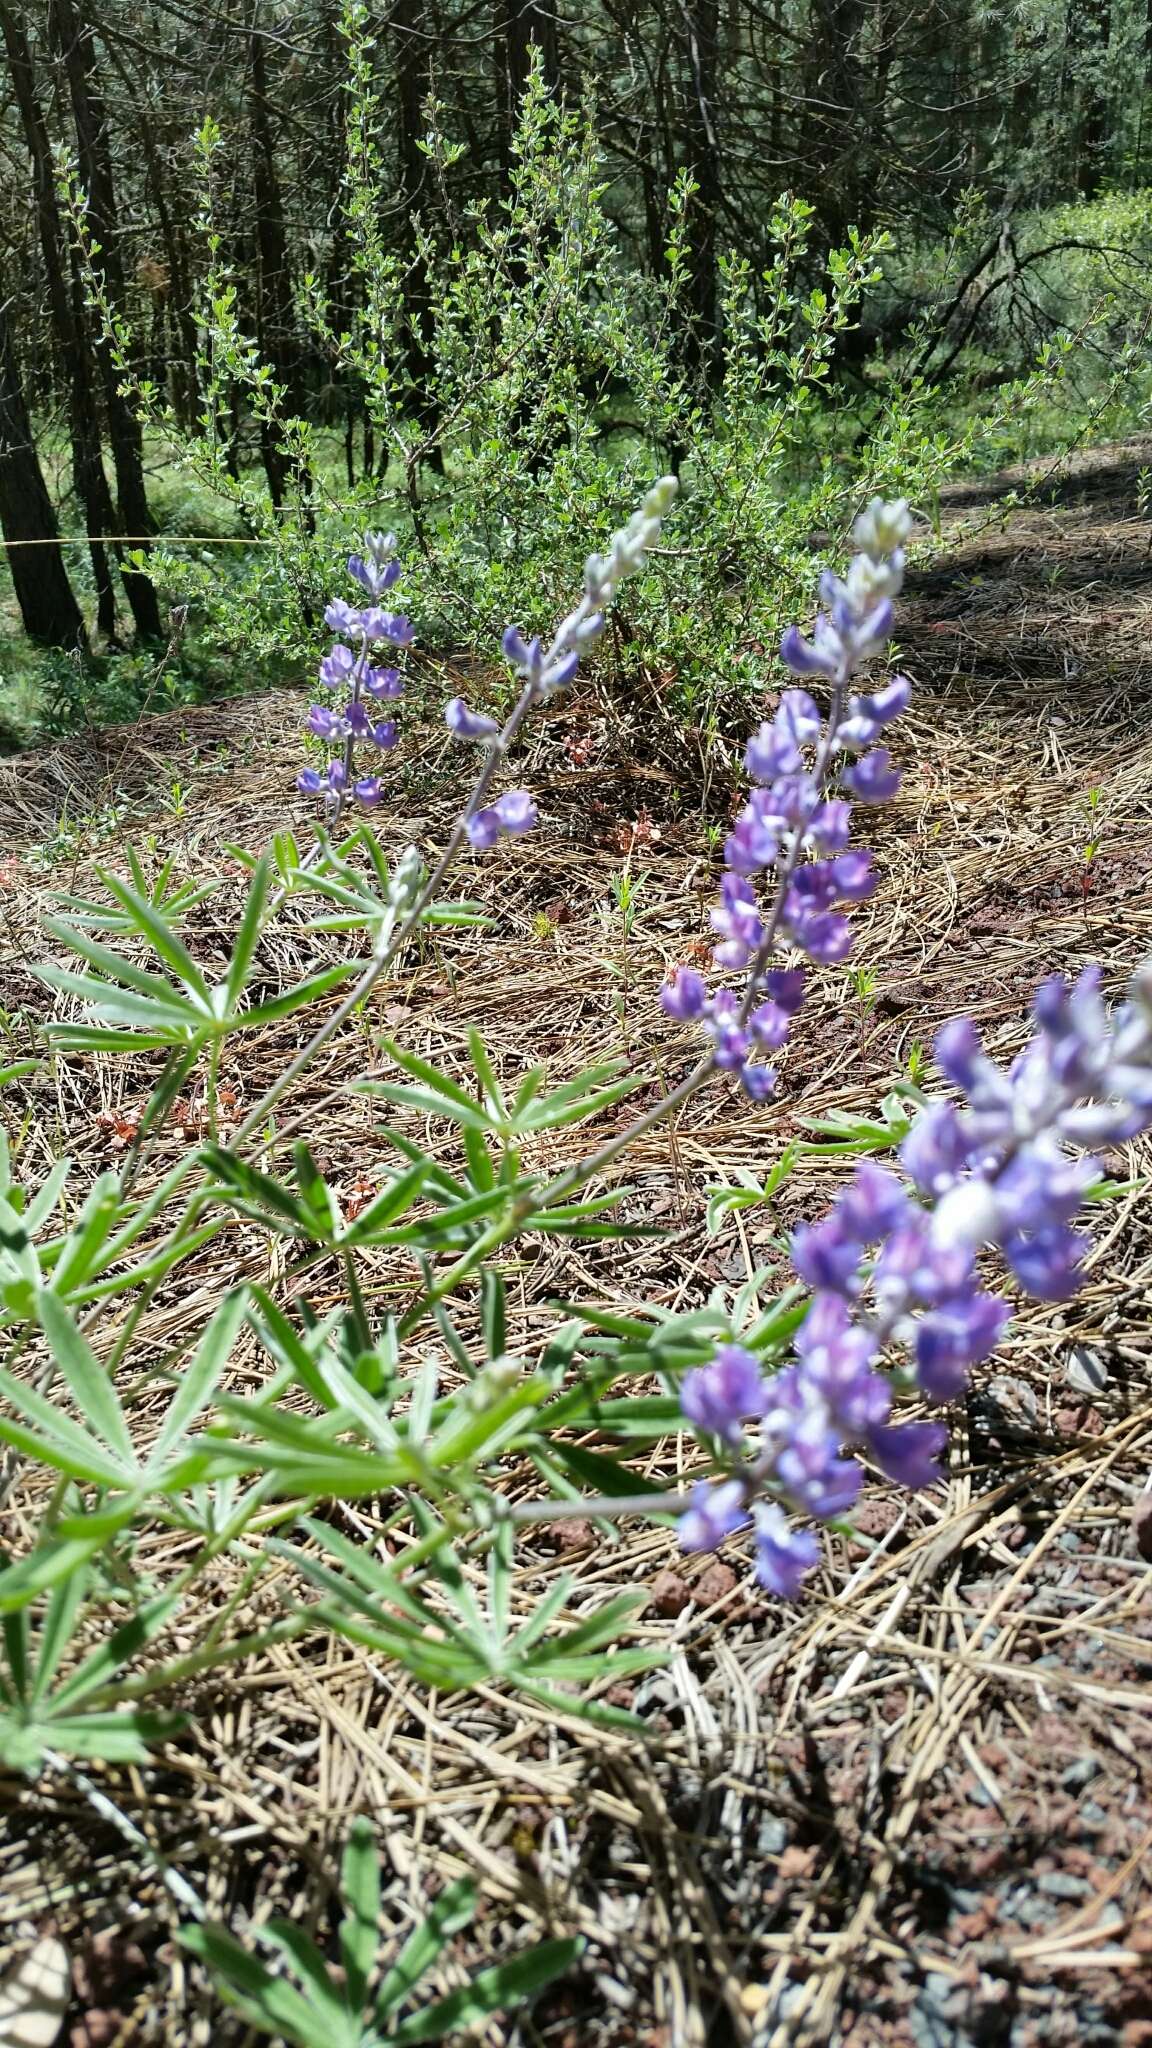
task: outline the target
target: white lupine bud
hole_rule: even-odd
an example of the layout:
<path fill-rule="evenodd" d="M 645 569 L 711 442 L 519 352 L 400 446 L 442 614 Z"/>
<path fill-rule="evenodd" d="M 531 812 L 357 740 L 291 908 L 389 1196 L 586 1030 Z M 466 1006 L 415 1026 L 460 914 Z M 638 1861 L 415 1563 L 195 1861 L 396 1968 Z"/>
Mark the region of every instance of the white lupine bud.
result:
<path fill-rule="evenodd" d="M 504 1354 L 485 1365 L 468 1387 L 465 1397 L 468 1407 L 478 1412 L 491 1406 L 517 1385 L 524 1375 L 525 1368 L 523 1359 L 509 1354 Z"/>
<path fill-rule="evenodd" d="M 858 615 L 863 616 L 884 598 L 892 599 L 898 595 L 903 583 L 903 556 L 898 550 L 892 559 L 879 562 L 862 553 L 853 558 L 845 579 L 845 585 L 851 605 Z"/>
<path fill-rule="evenodd" d="M 675 476 L 667 475 L 657 482 L 648 493 L 643 503 L 643 509 L 648 518 L 659 521 L 667 516 L 678 494 L 679 482 Z"/>
<path fill-rule="evenodd" d="M 855 522 L 853 536 L 856 546 L 874 559 L 881 560 L 901 547 L 912 530 L 912 520 L 906 499 L 887 502 L 878 497 L 873 499 Z"/>
<path fill-rule="evenodd" d="M 403 907 L 414 898 L 424 875 L 424 861 L 416 846 L 409 846 L 402 855 L 394 868 L 390 879 L 389 900 L 394 907 Z"/>
<path fill-rule="evenodd" d="M 931 1234 L 934 1242 L 942 1248 L 977 1247 L 982 1244 L 995 1242 L 999 1226 L 999 1212 L 995 1193 L 986 1181 L 977 1177 L 962 1182 L 947 1191 L 937 1203 L 932 1217 Z"/>

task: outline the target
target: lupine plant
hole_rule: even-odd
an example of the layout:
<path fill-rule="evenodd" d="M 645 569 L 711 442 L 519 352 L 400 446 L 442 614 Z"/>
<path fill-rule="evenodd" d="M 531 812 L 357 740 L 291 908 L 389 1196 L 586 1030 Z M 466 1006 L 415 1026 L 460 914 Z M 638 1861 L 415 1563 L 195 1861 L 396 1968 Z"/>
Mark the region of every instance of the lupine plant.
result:
<path fill-rule="evenodd" d="M 310 767 L 301 771 L 296 785 L 303 794 L 324 796 L 330 822 L 337 822 L 350 792 L 368 809 L 380 802 L 384 786 L 377 772 L 355 777 L 354 764 L 358 744 L 367 743 L 382 755 L 394 748 L 398 735 L 395 719 L 373 715 L 403 694 L 403 679 L 396 667 L 376 665 L 371 658 L 381 646 L 403 649 L 415 638 L 410 621 L 379 604 L 403 573 L 395 552 L 395 534 L 367 533 L 363 553 L 349 557 L 347 570 L 371 601 L 367 606 L 352 606 L 340 598 L 328 603 L 324 622 L 338 637 L 319 666 L 319 682 L 336 700 L 336 709 L 321 702 L 310 707 L 307 728 L 327 751 L 335 748 L 323 771 Z"/>
<path fill-rule="evenodd" d="M 812 632 L 788 631 L 780 652 L 793 679 L 746 747 L 750 793 L 728 836 L 715 910 L 714 976 L 683 965 L 659 992 L 685 1072 L 623 1129 L 618 1106 L 645 1078 L 616 1060 L 550 1086 L 543 1065 L 503 1082 L 478 1031 L 469 1035 L 470 1084 L 377 1031 L 371 999 L 430 927 L 480 922 L 483 905 L 444 894 L 452 868 L 538 826 L 531 792 L 506 783 L 524 722 L 572 681 L 626 579 L 642 572 L 677 496 L 668 477 L 585 569 L 582 594 L 548 639 L 510 626 L 502 643 L 516 692 L 503 721 L 457 697 L 445 706 L 446 729 L 480 764 L 437 860 L 381 843 L 368 814 L 341 830 L 348 794 L 373 811 L 380 778 L 355 772 L 360 742 L 388 751 L 366 709 L 399 693 L 396 673 L 372 665 L 380 644 L 407 645 L 413 628 L 379 606 L 399 575 L 391 537 L 370 536 L 349 567 L 369 606 L 332 601 L 324 675 L 337 709 L 309 723 L 335 757 L 300 781 L 325 807 L 307 851 L 285 830 L 265 854 L 241 851 L 248 886 L 224 976 L 197 960 L 193 922 L 212 885 L 105 874 L 107 899 L 66 899 L 42 978 L 64 1001 L 48 1026 L 49 1058 L 150 1059 L 159 1072 L 125 1159 L 75 1196 L 67 1159 L 31 1190 L 0 1155 L 0 1439 L 43 1507 L 35 1543 L 1 1570 L 0 1758 L 26 1773 L 88 1757 L 138 1761 L 175 1734 L 191 1680 L 317 1628 L 349 1638 L 443 1693 L 497 1683 L 556 1710 L 643 1732 L 643 1721 L 602 1694 L 658 1654 L 628 1640 L 643 1590 L 569 1616 L 564 1576 L 529 1613 L 511 1601 L 519 1531 L 567 1515 L 663 1517 L 689 1551 L 752 1535 L 756 1574 L 769 1595 L 795 1598 L 820 1554 L 819 1524 L 849 1525 L 868 1466 L 915 1490 L 939 1480 L 945 1423 L 900 1417 L 904 1402 L 944 1409 L 1001 1339 L 1010 1309 L 993 1278 L 1006 1267 L 1025 1294 L 1061 1301 L 1078 1285 L 1089 1244 L 1073 1223 L 1104 1181 L 1092 1148 L 1126 1141 L 1152 1121 L 1152 966 L 1136 972 L 1127 1005 L 1110 1013 L 1092 973 L 1041 987 L 1029 1049 L 1002 1070 L 963 1017 L 938 1034 L 936 1062 L 949 1091 L 932 1100 L 906 1078 L 870 1127 L 825 1126 L 819 1142 L 852 1167 L 827 1216 L 791 1235 L 792 1281 L 763 1305 L 766 1274 L 685 1314 L 568 1305 L 534 1357 L 511 1349 L 500 1258 L 524 1232 L 558 1241 L 634 1235 L 607 1169 L 706 1086 L 728 1086 L 755 1105 L 780 1089 L 776 1060 L 803 1020 L 807 971 L 847 960 L 852 907 L 874 888 L 873 856 L 851 840 L 854 811 L 890 800 L 900 783 L 887 741 L 911 694 L 907 679 L 882 675 L 912 520 L 904 502 L 869 505 L 844 579 L 826 574 Z M 386 1176 L 359 1206 L 342 1201 L 289 1107 L 293 1086 L 345 1026 L 372 1032 L 382 1063 L 350 1086 L 379 1110 Z M 208 1322 L 127 1375 L 154 1303 L 172 1302 L 208 1246 L 236 1270 L 252 1243 L 275 1246 L 278 1283 L 238 1277 Z M 218 1115 L 223 1072 L 247 1033 L 315 1007 L 323 1014 L 232 1129 Z M 261 962 L 265 939 L 283 921 L 361 949 L 270 997 Z M 151 1152 L 181 1089 L 203 1099 L 204 1137 L 157 1175 Z M 629 1458 L 685 1430 L 699 1446 L 684 1488 L 662 1493 Z M 319 1508 L 370 1498 L 404 1539 L 383 1555 Z M 227 1558 L 237 1590 L 191 1643 L 192 1591 Z M 349 2038 L 424 2039 L 415 2018 L 379 2032 L 380 1994 L 348 2015 Z M 259 1391 L 234 1392 L 228 1366 L 241 1333 L 269 1362 Z M 224 1945 L 213 1960 L 254 2013 L 268 1987 Z M 179 1535 L 164 1583 L 139 1562 L 140 1537 L 159 1526 Z M 541 1138 L 587 1126 L 582 1156 L 556 1172 L 540 1164 Z M 740 1199 L 771 1199 L 798 1153 L 793 1143 Z M 455 1131 L 450 1163 L 412 1135 L 414 1117 Z M 539 1474 L 541 1498 L 508 1500 L 509 1461 Z M 297 1943 L 306 2000 L 328 2001 L 327 1980 Z M 132 1413 L 146 1386 L 151 1404 L 144 1449 Z M 271 1614 L 254 1597 L 267 1579 L 278 1605 Z"/>

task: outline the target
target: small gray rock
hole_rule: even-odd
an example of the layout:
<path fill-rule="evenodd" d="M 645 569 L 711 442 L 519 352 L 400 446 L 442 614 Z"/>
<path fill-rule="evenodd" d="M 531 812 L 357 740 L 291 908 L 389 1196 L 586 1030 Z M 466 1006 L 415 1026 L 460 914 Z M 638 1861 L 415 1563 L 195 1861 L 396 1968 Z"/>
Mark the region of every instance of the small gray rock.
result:
<path fill-rule="evenodd" d="M 1078 1392 L 1088 1395 L 1098 1395 L 1107 1387 L 1109 1376 L 1108 1368 L 1099 1354 L 1082 1345 L 1077 1345 L 1072 1349 L 1066 1369 L 1066 1380 Z"/>
<path fill-rule="evenodd" d="M 1091 1894 L 1093 1888 L 1089 1881 L 1064 1872 L 1057 1872 L 1043 1875 L 1037 1880 L 1037 1888 L 1047 1897 L 1062 1900 L 1081 1899 Z"/>
<path fill-rule="evenodd" d="M 1054 1908 L 1046 1898 L 1033 1897 L 1025 1899 L 1016 1910 L 1016 1917 L 1025 1927 L 1034 1928 L 1049 1925 L 1055 1917 Z"/>
<path fill-rule="evenodd" d="M 954 1979 L 950 1976 L 937 1972 L 929 1972 L 926 1977 L 920 1995 L 920 2000 L 938 2010 L 947 2007 L 954 1996 L 958 1987 Z"/>
<path fill-rule="evenodd" d="M 788 1844 L 789 1830 L 786 1821 L 771 1817 L 763 1820 L 758 1831 L 757 1842 L 758 1851 L 763 1856 L 775 1856 L 781 1854 Z"/>

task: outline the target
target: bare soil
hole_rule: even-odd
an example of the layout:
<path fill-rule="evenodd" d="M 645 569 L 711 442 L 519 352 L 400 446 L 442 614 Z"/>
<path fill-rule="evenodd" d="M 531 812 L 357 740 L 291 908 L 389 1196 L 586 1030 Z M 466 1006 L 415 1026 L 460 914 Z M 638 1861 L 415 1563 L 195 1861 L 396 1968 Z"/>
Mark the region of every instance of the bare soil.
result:
<path fill-rule="evenodd" d="M 387 1919 L 398 1940 L 446 1879 L 472 1871 L 484 1911 L 443 1975 L 558 1931 L 587 1937 L 581 1966 L 526 2017 L 489 2026 L 490 2048 L 654 2048 L 1102 2043 L 1152 2048 L 1152 1576 L 1131 1528 L 1152 1469 L 1152 1239 L 1142 1185 L 1101 1212 L 1088 1286 L 1068 1307 L 1026 1305 L 955 1419 L 947 1489 L 910 1499 L 874 1483 L 852 1544 L 832 1534 L 810 1596 L 788 1608 L 755 1589 L 737 1538 L 718 1559 L 680 1557 L 667 1530 L 624 1523 L 615 1544 L 577 1522 L 524 1545 L 517 1595 L 534 1604 L 561 1569 L 576 1572 L 579 1602 L 639 1584 L 651 1592 L 640 1635 L 671 1653 L 666 1668 L 626 1689 L 652 1730 L 646 1747 L 501 1695 L 438 1698 L 349 1646 L 307 1639 L 187 1692 L 194 1731 L 143 1771 L 92 1767 L 91 1776 L 234 1927 L 277 1910 L 328 1930 L 339 1845 L 352 1814 L 370 1812 L 385 1842 Z M 958 1009 L 973 1013 L 1000 1057 L 1022 1044 L 1035 981 L 1098 959 L 1115 994 L 1152 946 L 1152 528 L 1137 512 L 1137 477 L 1152 449 L 1132 444 L 947 494 L 942 549 L 911 575 L 899 659 L 918 687 L 897 745 L 907 775 L 898 801 L 871 823 L 884 885 L 858 918 L 857 959 L 877 970 L 871 989 L 830 971 L 806 1006 L 776 1102 L 755 1109 L 720 1084 L 628 1161 L 632 1213 L 667 1230 L 633 1249 L 526 1247 L 508 1266 L 516 1348 L 531 1353 L 557 1299 L 691 1306 L 773 1260 L 780 1230 L 826 1204 L 839 1166 L 809 1161 L 770 1213 L 752 1210 L 706 1232 L 706 1191 L 747 1168 L 763 1176 L 802 1120 L 833 1107 L 871 1113 L 915 1046 Z M 516 776 L 537 791 L 546 823 L 537 843 L 488 856 L 470 884 L 493 906 L 495 931 L 459 934 L 411 962 L 380 998 L 373 1021 L 427 1056 L 453 1062 L 474 1023 L 508 1075 L 543 1057 L 555 1075 L 617 1050 L 665 1086 L 692 1055 L 659 1016 L 654 993 L 668 964 L 703 952 L 717 863 L 708 834 L 739 790 L 738 758 L 718 742 L 700 771 L 656 681 L 616 696 L 588 689 L 539 726 Z M 189 872 L 230 877 L 194 928 L 201 957 L 222 956 L 238 871 L 227 843 L 259 844 L 293 814 L 300 696 L 289 694 L 142 722 L 0 768 L 3 999 L 13 1042 L 46 997 L 27 973 L 52 896 L 149 834 Z M 75 1958 L 69 2048 L 245 2040 L 171 1942 L 175 1909 L 147 1859 L 128 1850 L 72 1777 L 1 1781 L 0 1966 L 55 1928 Z M 68 1149 L 82 1178 L 121 1154 L 147 1088 L 147 1070 L 74 1059 L 8 1111 L 30 1178 Z M 388 1162 L 367 1107 L 340 1092 L 370 1058 L 360 1032 L 333 1044 L 299 1096 L 321 1163 L 346 1190 L 374 1182 Z M 432 721 L 410 720 L 390 838 L 435 847 L 456 799 L 455 766 Z M 231 1270 L 207 1266 L 146 1318 L 132 1359 L 136 1374 L 234 1278 L 276 1279 L 255 1233 L 237 1232 Z M 38 1487 L 21 1474 L 6 1505 L 6 1543 L 25 1544 Z M 289 931 L 267 958 L 270 986 L 301 971 L 305 940 Z M 639 887 L 636 922 L 625 941 L 611 883 L 626 865 Z M 180 1106 L 168 1156 L 200 1131 L 196 1099 Z M 224 1076 L 241 1115 L 260 1075 L 239 1064 Z M 392 1306 L 406 1286 L 382 1260 L 368 1292 Z M 670 1439 L 646 1468 L 672 1481 L 686 1448 Z M 1119 1179 L 1149 1170 L 1146 1144 L 1110 1161 Z M 348 1526 L 373 1539 L 384 1515 L 361 1503 Z M 292 1040 L 287 1029 L 259 1047 L 269 1071 Z M 336 1297 L 335 1273 L 311 1297 L 321 1310 Z M 227 1590 L 205 1587 L 201 1626 Z M 1008 484 L 1033 496 L 1005 511 Z"/>

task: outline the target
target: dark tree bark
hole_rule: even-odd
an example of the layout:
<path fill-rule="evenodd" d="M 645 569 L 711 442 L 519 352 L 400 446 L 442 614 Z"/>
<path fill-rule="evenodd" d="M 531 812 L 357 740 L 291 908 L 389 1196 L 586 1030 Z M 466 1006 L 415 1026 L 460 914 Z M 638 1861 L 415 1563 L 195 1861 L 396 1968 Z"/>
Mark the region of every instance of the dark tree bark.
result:
<path fill-rule="evenodd" d="M 1105 181 L 1111 136 L 1111 110 L 1103 75 L 1111 33 L 1111 0 L 1081 0 L 1079 42 L 1089 61 L 1087 74 L 1082 83 L 1078 126 L 1076 174 L 1081 195 L 1086 199 L 1094 199 Z"/>
<path fill-rule="evenodd" d="M 49 137 L 37 91 L 35 72 L 23 20 L 11 0 L 0 0 L 0 23 L 21 122 L 33 169 L 33 198 L 50 312 L 66 384 L 74 488 L 84 513 L 97 599 L 97 627 L 104 639 L 116 639 L 116 603 L 110 560 L 103 536 L 116 530 L 116 517 L 104 470 L 90 346 L 75 263 L 69 260 L 56 193 Z"/>
<path fill-rule="evenodd" d="M 119 314 L 126 310 L 125 276 L 107 120 L 97 69 L 93 31 L 72 0 L 49 0 L 49 28 L 65 70 L 76 133 L 80 176 L 86 191 L 88 222 L 99 251 L 94 260 L 112 308 Z M 121 526 L 141 548 L 153 529 L 144 478 L 142 429 L 136 414 L 120 390 L 119 375 L 105 345 L 98 349 Z M 159 640 L 162 630 L 157 594 L 148 575 L 122 568 L 123 584 L 139 636 Z"/>
<path fill-rule="evenodd" d="M 512 164 L 512 148 L 521 100 L 528 80 L 533 50 L 540 51 L 544 80 L 549 92 L 556 92 L 558 81 L 558 61 L 555 14 L 551 0 L 495 0 L 494 21 L 494 54 L 496 78 L 498 151 L 502 178 L 507 188 Z"/>
<path fill-rule="evenodd" d="M 7 306 L 0 296 L 0 520 L 14 591 L 26 634 L 42 644 L 83 651 L 87 645 L 84 621 L 68 579 L 59 542 L 56 517 L 36 452 L 10 329 Z"/>

